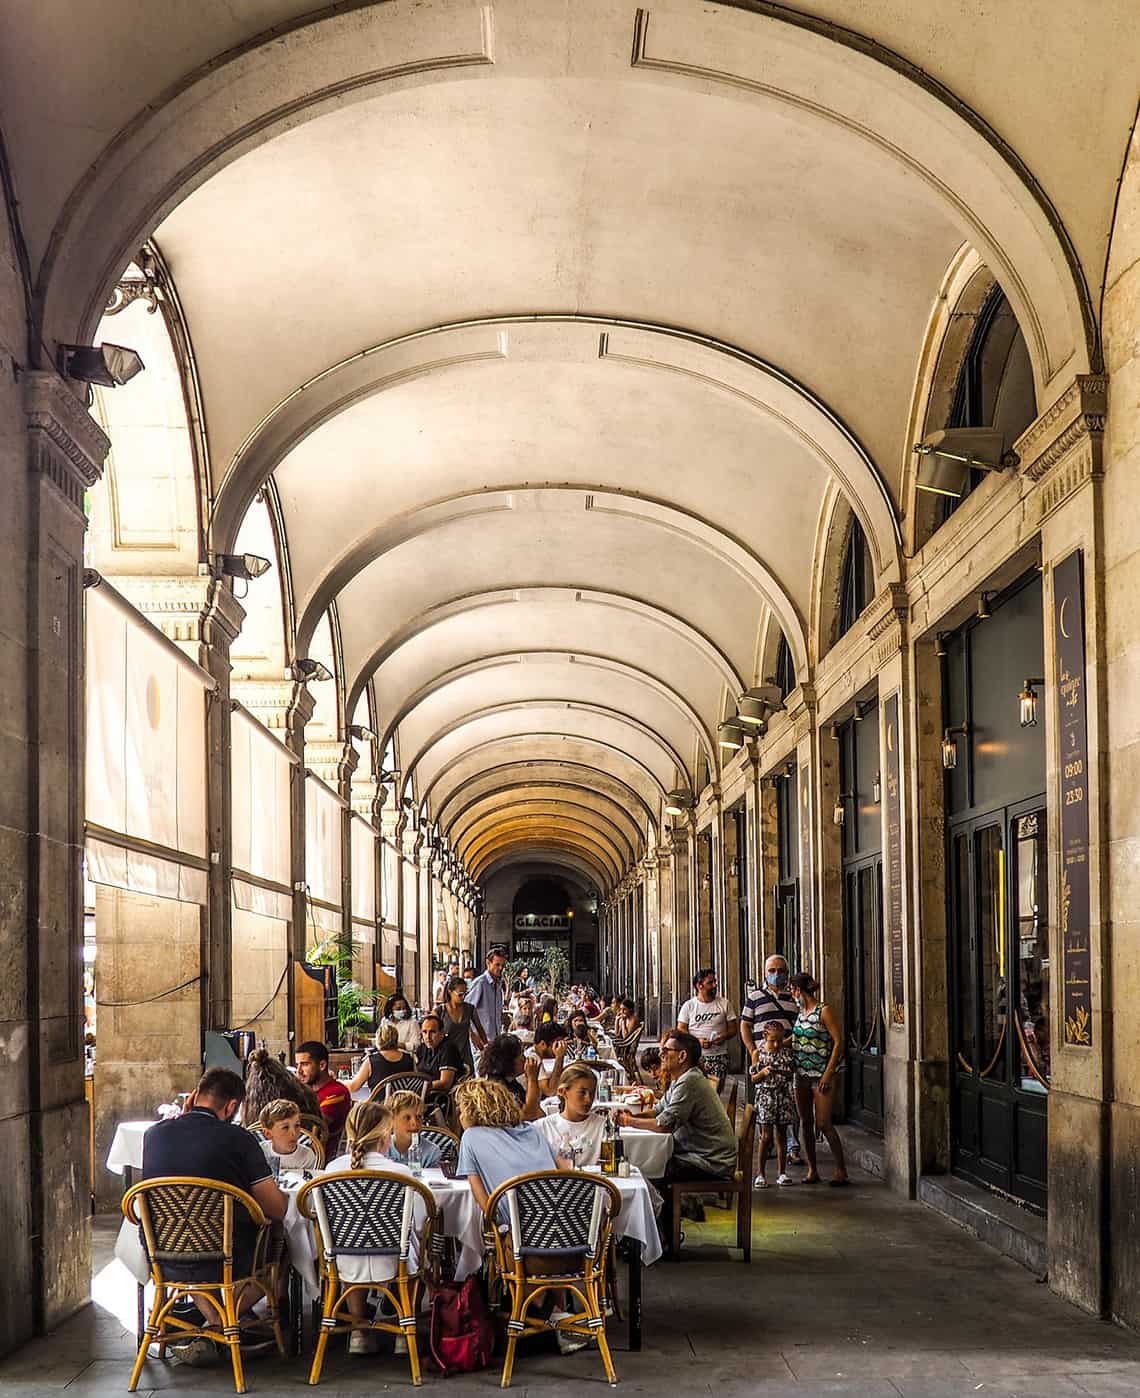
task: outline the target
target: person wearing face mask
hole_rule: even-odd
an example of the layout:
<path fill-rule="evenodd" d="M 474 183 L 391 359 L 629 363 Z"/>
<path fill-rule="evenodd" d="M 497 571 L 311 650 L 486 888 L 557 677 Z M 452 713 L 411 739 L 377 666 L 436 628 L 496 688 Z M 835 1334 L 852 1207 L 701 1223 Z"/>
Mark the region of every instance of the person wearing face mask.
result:
<path fill-rule="evenodd" d="M 413 1016 L 408 1000 L 401 994 L 397 993 L 389 997 L 385 1003 L 382 1018 L 377 1029 L 382 1029 L 391 1024 L 396 1030 L 399 1047 L 409 1053 L 415 1054 L 422 1041 L 420 1027 Z"/>
<path fill-rule="evenodd" d="M 788 965 L 783 955 L 775 954 L 768 957 L 765 963 L 764 984 L 748 993 L 740 1016 L 740 1035 L 751 1065 L 756 1065 L 759 1044 L 763 1042 L 766 1029 L 771 1024 L 780 1024 L 787 1042 L 791 1043 L 791 1032 L 799 1013 L 799 1007 L 790 989 Z M 787 1139 L 788 1163 L 802 1165 L 798 1135 L 798 1123 L 789 1124 Z"/>

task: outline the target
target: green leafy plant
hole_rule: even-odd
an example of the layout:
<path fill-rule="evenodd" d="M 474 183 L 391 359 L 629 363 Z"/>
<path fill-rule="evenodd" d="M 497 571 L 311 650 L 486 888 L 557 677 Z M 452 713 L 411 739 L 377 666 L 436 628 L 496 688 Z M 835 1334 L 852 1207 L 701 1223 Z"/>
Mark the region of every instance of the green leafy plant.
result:
<path fill-rule="evenodd" d="M 354 977 L 354 959 L 364 946 L 353 938 L 350 931 L 342 930 L 316 943 L 308 953 L 307 960 L 314 965 L 332 965 L 336 968 L 338 1038 L 341 1046 L 346 1046 L 351 1035 L 366 1026 L 365 1009 L 376 1005 L 380 997 L 374 992 L 367 991 Z"/>

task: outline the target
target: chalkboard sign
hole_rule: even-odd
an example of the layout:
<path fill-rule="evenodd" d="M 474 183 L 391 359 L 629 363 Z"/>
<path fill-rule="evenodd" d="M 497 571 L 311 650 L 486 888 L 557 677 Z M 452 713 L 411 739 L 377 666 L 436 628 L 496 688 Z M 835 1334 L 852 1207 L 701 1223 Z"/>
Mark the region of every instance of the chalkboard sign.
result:
<path fill-rule="evenodd" d="M 884 704 L 885 789 L 887 832 L 886 920 L 890 994 L 889 1016 L 892 1023 L 901 1024 L 905 1021 L 904 990 L 902 888 L 902 825 L 900 779 L 899 697 L 895 694 L 889 697 Z"/>
<path fill-rule="evenodd" d="M 1093 1041 L 1091 994 L 1088 768 L 1082 551 L 1075 550 L 1053 568 L 1054 666 L 1059 735 L 1060 833 L 1061 869 L 1059 907 L 1063 989 L 1064 1043 L 1091 1048 Z"/>

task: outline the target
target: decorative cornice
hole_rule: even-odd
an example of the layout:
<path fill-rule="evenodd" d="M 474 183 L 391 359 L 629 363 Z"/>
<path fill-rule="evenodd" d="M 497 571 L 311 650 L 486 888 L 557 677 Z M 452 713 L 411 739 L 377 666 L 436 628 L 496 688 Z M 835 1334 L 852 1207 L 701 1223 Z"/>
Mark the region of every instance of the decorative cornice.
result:
<path fill-rule="evenodd" d="M 200 644 L 219 651 L 228 659 L 230 647 L 240 631 L 246 612 L 226 584 L 207 575 L 162 576 L 144 575 L 123 575 L 115 578 L 115 584 L 140 612 L 146 615 L 172 640 L 181 645 Z"/>
<path fill-rule="evenodd" d="M 872 641 L 877 640 L 894 625 L 905 625 L 908 613 L 908 603 L 906 586 L 900 583 L 891 583 L 873 599 L 866 611 L 865 623 L 867 635 Z"/>
<path fill-rule="evenodd" d="M 1040 481 L 1047 473 L 1087 442 L 1092 446 L 1092 474 L 1101 474 L 1101 450 L 1107 407 L 1108 378 L 1105 374 L 1093 375 L 1078 375 L 1060 397 L 1036 419 L 1017 441 L 1014 448 L 1021 461 L 1020 473 L 1031 481 Z"/>
<path fill-rule="evenodd" d="M 70 505 L 85 517 L 83 494 L 100 480 L 104 461 L 110 449 L 109 439 L 63 379 L 57 373 L 46 371 L 24 371 L 24 410 L 27 420 L 29 445 L 28 462 L 30 471 L 50 481 Z"/>

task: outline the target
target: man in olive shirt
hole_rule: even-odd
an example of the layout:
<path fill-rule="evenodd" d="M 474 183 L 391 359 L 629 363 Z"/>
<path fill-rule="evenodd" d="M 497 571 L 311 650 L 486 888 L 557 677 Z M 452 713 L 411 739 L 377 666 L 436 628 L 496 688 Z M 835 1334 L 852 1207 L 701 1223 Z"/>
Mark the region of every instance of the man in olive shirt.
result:
<path fill-rule="evenodd" d="M 662 1067 L 669 1080 L 669 1086 L 653 1117 L 633 1117 L 626 1113 L 620 1113 L 619 1124 L 674 1135 L 674 1152 L 659 1183 L 664 1186 L 674 1180 L 722 1180 L 734 1174 L 737 1162 L 737 1145 L 735 1133 L 714 1086 L 700 1069 L 701 1045 L 691 1034 L 679 1030 L 669 1033 L 661 1047 Z"/>

